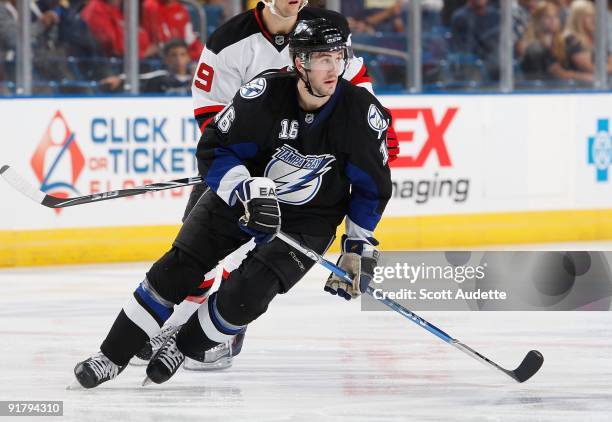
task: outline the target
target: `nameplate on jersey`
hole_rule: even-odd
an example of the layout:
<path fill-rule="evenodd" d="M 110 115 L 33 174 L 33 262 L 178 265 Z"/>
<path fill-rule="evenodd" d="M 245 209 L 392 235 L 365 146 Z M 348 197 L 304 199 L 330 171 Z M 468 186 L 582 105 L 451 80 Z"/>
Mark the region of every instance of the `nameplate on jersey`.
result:
<path fill-rule="evenodd" d="M 389 123 L 380 110 L 375 104 L 371 104 L 368 113 L 368 124 L 374 131 L 378 133 L 378 139 L 381 139 L 382 135 L 389 127 Z"/>
<path fill-rule="evenodd" d="M 240 89 L 240 96 L 245 99 L 253 99 L 258 97 L 262 95 L 265 91 L 267 86 L 267 82 L 265 78 L 258 78 L 251 81 L 244 85 Z"/>
<path fill-rule="evenodd" d="M 332 155 L 328 154 L 318 155 L 304 155 L 300 153 L 295 149 L 285 144 L 277 149 L 267 166 L 264 172 L 264 176 L 270 178 L 275 182 L 279 202 L 295 205 L 300 205 L 308 202 L 316 196 L 322 184 L 322 178 L 331 168 L 331 164 L 337 159 Z"/>

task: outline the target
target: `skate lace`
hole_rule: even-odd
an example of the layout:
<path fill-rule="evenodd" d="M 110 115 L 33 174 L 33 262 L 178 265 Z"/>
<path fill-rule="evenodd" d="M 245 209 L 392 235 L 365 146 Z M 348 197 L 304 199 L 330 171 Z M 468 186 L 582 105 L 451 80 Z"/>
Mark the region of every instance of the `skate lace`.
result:
<path fill-rule="evenodd" d="M 150 343 L 153 350 L 156 350 L 160 348 L 165 342 L 170 334 L 174 331 L 176 327 L 171 325 L 169 325 L 162 328 L 162 330 L 157 335 L 150 340 Z"/>
<path fill-rule="evenodd" d="M 97 378 L 101 380 L 106 378 L 111 379 L 117 376 L 119 372 L 119 367 L 108 359 L 104 354 L 100 353 L 90 358 L 88 363 L 90 368 L 93 370 Z"/>
<path fill-rule="evenodd" d="M 184 359 L 184 355 L 178 350 L 176 343 L 176 337 L 172 336 L 167 342 L 159 356 L 159 360 L 171 371 L 172 371 L 182 363 Z"/>

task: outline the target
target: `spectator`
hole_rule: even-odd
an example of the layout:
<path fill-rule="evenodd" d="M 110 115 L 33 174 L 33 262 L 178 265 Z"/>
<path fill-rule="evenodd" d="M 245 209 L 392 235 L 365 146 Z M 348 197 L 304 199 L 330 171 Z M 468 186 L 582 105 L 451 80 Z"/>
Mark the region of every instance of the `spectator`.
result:
<path fill-rule="evenodd" d="M 5 81 L 14 80 L 14 78 L 10 78 L 6 73 L 5 67 L 4 64 L 4 57 L 0 56 L 0 97 L 9 95 L 12 93 L 11 92 L 8 85 Z"/>
<path fill-rule="evenodd" d="M 71 77 L 66 63 L 64 51 L 58 47 L 58 26 L 60 19 L 57 10 L 58 0 L 40 0 L 29 3 L 32 22 L 32 34 L 33 66 L 35 73 L 35 78 L 41 80 L 61 80 Z M 17 35 L 18 13 L 16 7 L 16 0 L 9 0 L 0 2 L 0 52 L 2 59 L 10 62 L 14 60 L 15 53 L 17 46 Z"/>
<path fill-rule="evenodd" d="M 445 0 L 443 6 L 442 13 L 441 11 L 442 19 L 442 24 L 447 27 L 450 27 L 453 14 L 459 9 L 465 5 L 465 0 Z"/>
<path fill-rule="evenodd" d="M 490 72 L 494 73 L 498 66 L 498 59 L 497 55 L 498 51 L 499 39 L 500 17 L 498 9 L 488 4 L 488 0 L 467 0 L 466 5 L 455 11 L 451 19 L 452 41 L 452 47 L 455 52 L 472 54 L 484 60 L 487 64 Z"/>
<path fill-rule="evenodd" d="M 185 6 L 177 0 L 144 0 L 142 7 L 143 11 L 142 15 L 143 19 L 142 25 L 152 42 L 159 44 L 163 44 L 172 39 L 183 39 L 189 47 L 191 59 L 195 61 L 199 59 L 203 46 L 199 36 L 204 34 L 198 34 L 194 32 L 193 26 L 189 12 Z"/>
<path fill-rule="evenodd" d="M 607 39 L 608 46 L 607 44 L 608 50 L 608 55 L 612 56 L 612 0 L 608 0 L 608 41 Z"/>
<path fill-rule="evenodd" d="M 409 6 L 410 0 L 396 0 L 395 3 L 377 12 L 370 15 L 366 18 L 366 23 L 371 26 L 376 30 L 380 32 L 405 32 L 405 28 L 408 20 Z M 438 26 L 441 22 L 440 13 L 443 7 L 443 0 L 421 0 L 422 22 L 422 26 L 424 30 L 428 30 L 433 26 Z"/>
<path fill-rule="evenodd" d="M 562 66 L 566 59 L 566 52 L 564 40 L 561 30 L 560 10 L 552 1 L 540 1 L 536 7 L 530 20 L 522 43 L 526 46 L 524 55 L 521 60 L 520 65 L 526 79 L 537 80 L 549 80 L 553 79 L 570 80 L 579 80 L 585 82 L 593 82 L 592 74 L 567 70 Z"/>
<path fill-rule="evenodd" d="M 513 40 L 517 54 L 517 56 L 522 56 L 526 46 L 523 43 L 524 35 L 531 16 L 535 11 L 538 1 L 539 0 L 515 0 L 513 3 L 512 13 L 513 25 Z"/>
<path fill-rule="evenodd" d="M 123 15 L 120 8 L 121 0 L 91 0 L 81 12 L 81 16 L 88 25 L 94 37 L 97 41 L 104 55 L 111 57 L 119 57 L 123 56 L 125 48 L 124 43 L 124 22 Z M 139 55 L 140 59 L 156 55 L 158 51 L 156 44 L 150 42 L 147 32 L 140 28 L 138 36 L 139 46 Z"/>
<path fill-rule="evenodd" d="M 16 0 L 0 0 L 0 51 L 7 52 L 16 50 L 17 38 L 17 31 L 18 13 L 16 7 Z M 55 11 L 49 10 L 42 12 L 36 3 L 31 3 L 31 8 L 33 16 L 32 35 L 32 40 L 38 40 L 45 36 L 60 20 Z"/>
<path fill-rule="evenodd" d="M 571 4 L 567 20 L 564 38 L 566 46 L 566 60 L 565 67 L 569 70 L 578 72 L 582 72 L 593 75 L 595 71 L 594 60 L 595 9 L 594 4 L 586 0 L 576 0 Z M 612 56 L 608 61 L 608 73 L 612 72 Z"/>
<path fill-rule="evenodd" d="M 140 76 L 141 93 L 150 93 L 183 94 L 188 95 L 191 93 L 191 85 L 193 77 L 190 66 L 191 62 L 189 54 L 189 47 L 185 41 L 181 39 L 174 39 L 167 42 L 164 47 L 163 54 L 163 58 L 165 69 L 142 74 Z M 111 91 L 122 91 L 123 86 L 125 79 L 125 74 L 116 76 L 112 76 L 101 81 L 99 85 Z"/>
<path fill-rule="evenodd" d="M 2 59 L 7 59 L 12 60 L 15 54 L 17 38 L 17 21 L 18 17 L 16 7 L 15 8 L 16 0 L 0 0 L 0 54 L 2 55 Z"/>
<path fill-rule="evenodd" d="M 380 9 L 368 9 L 368 15 L 364 20 L 367 27 L 372 29 L 372 32 L 404 32 L 404 23 L 402 19 L 402 1 L 398 0 L 384 8 Z"/>
<path fill-rule="evenodd" d="M 81 17 L 81 13 L 88 0 L 71 0 L 70 3 L 60 2 L 60 5 L 55 9 L 60 17 L 60 22 L 58 28 L 58 42 L 64 47 L 67 56 L 86 57 L 91 57 L 99 55 L 99 47 L 87 24 Z"/>
<path fill-rule="evenodd" d="M 193 76 L 191 65 L 192 64 L 189 53 L 190 49 L 186 42 L 181 39 L 175 39 L 167 42 L 164 47 L 163 54 L 163 58 L 165 69 L 160 71 L 154 72 L 147 78 L 142 78 L 143 82 L 143 87 L 142 92 L 149 93 L 183 94 L 190 95 Z"/>
<path fill-rule="evenodd" d="M 347 18 L 351 31 L 355 33 L 394 32 L 404 32 L 404 23 L 402 19 L 402 0 L 382 1 L 371 3 L 366 0 L 358 1 L 345 1 L 342 5 L 342 12 Z"/>
<path fill-rule="evenodd" d="M 565 26 L 567 17 L 569 13 L 569 9 L 570 5 L 573 0 L 553 0 L 553 1 L 559 8 L 560 12 L 560 16 L 562 27 L 564 27 Z"/>

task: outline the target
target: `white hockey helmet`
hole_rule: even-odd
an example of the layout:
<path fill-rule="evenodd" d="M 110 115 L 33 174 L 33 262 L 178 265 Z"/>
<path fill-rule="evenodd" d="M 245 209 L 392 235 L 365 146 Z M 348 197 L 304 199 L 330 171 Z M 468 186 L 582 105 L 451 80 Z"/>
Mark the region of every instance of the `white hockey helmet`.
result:
<path fill-rule="evenodd" d="M 281 16 L 276 8 L 276 0 L 262 0 L 262 1 L 270 10 L 273 14 L 282 18 L 286 18 L 288 17 Z M 303 8 L 307 6 L 308 2 L 308 0 L 302 0 L 302 3 L 298 11 L 298 12 L 302 10 Z"/>

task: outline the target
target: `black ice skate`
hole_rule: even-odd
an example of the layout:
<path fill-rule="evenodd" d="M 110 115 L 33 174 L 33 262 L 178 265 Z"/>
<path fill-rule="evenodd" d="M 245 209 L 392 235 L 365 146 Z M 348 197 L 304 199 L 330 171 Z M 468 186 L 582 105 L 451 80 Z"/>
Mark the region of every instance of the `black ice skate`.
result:
<path fill-rule="evenodd" d="M 77 364 L 73 370 L 79 385 L 87 389 L 96 387 L 102 383 L 113 379 L 126 368 L 123 366 L 118 366 L 105 356 L 102 352 L 100 352 L 87 359 Z M 74 384 L 68 388 L 78 387 L 78 385 Z"/>
<path fill-rule="evenodd" d="M 177 327 L 173 325 L 167 325 L 163 327 L 161 331 L 147 342 L 143 348 L 134 356 L 130 362 L 130 365 L 137 366 L 146 366 L 152 358 L 166 341 L 172 333 Z"/>
<path fill-rule="evenodd" d="M 166 382 L 172 377 L 184 361 L 185 357 L 181 351 L 179 350 L 176 342 L 176 338 L 179 331 L 180 327 L 174 327 L 174 331 L 172 331 L 170 335 L 158 351 L 154 354 L 149 363 L 146 370 L 147 376 L 142 384 L 144 386 L 152 382 L 159 384 Z"/>
<path fill-rule="evenodd" d="M 243 344 L 246 328 L 245 330 L 236 335 L 228 342 L 220 344 L 210 349 L 205 352 L 203 361 L 193 359 L 186 357 L 184 364 L 184 369 L 192 371 L 206 371 L 226 369 L 232 366 L 233 357 L 240 353 Z"/>

